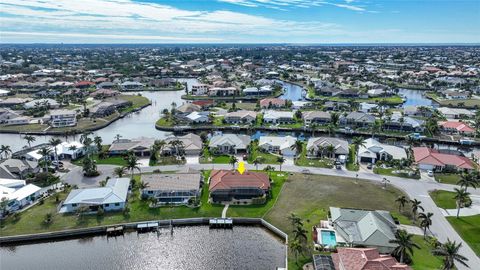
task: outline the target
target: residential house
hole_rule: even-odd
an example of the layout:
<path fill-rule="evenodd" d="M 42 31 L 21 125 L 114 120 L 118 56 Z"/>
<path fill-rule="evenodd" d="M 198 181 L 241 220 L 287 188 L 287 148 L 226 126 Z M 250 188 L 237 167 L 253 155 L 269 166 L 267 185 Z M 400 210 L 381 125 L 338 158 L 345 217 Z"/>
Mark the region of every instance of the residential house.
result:
<path fill-rule="evenodd" d="M 106 98 L 118 96 L 120 93 L 119 91 L 110 89 L 100 89 L 91 93 L 90 96 L 97 99 L 101 99 Z"/>
<path fill-rule="evenodd" d="M 373 138 L 369 138 L 364 141 L 364 145 L 359 147 L 358 157 L 360 160 L 360 162 L 365 162 L 374 163 L 378 160 L 390 160 L 392 159 L 397 160 L 406 159 L 407 155 L 405 149 L 400 147 L 381 143 Z"/>
<path fill-rule="evenodd" d="M 116 112 L 116 108 L 114 104 L 113 103 L 104 101 L 96 105 L 92 108 L 90 110 L 90 115 L 96 117 L 105 117 L 110 115 Z"/>
<path fill-rule="evenodd" d="M 234 134 L 219 134 L 215 135 L 210 139 L 209 146 L 210 151 L 227 154 L 233 153 L 235 154 L 239 152 L 246 152 L 247 148 L 251 141 L 250 136 L 246 135 Z"/>
<path fill-rule="evenodd" d="M 133 152 L 136 156 L 149 156 L 151 152 L 151 149 L 156 139 L 151 138 L 141 137 L 136 139 L 121 139 L 113 141 L 108 151 L 110 155 L 123 155 L 129 152 Z"/>
<path fill-rule="evenodd" d="M 413 147 L 413 153 L 415 162 L 421 170 L 448 171 L 467 170 L 471 170 L 476 169 L 472 161 L 466 157 L 461 155 L 453 154 L 448 151 L 443 150 L 439 150 L 426 147 Z"/>
<path fill-rule="evenodd" d="M 363 270 L 413 270 L 410 266 L 398 262 L 395 258 L 388 254 L 380 254 L 378 249 L 374 248 L 358 248 L 338 247 L 336 253 L 331 254 L 334 266 L 334 270 L 344 270 L 348 269 Z"/>
<path fill-rule="evenodd" d="M 0 107 L 8 107 L 19 106 L 27 102 L 31 101 L 31 99 L 21 98 L 5 98 L 7 99 L 0 100 Z"/>
<path fill-rule="evenodd" d="M 188 134 L 181 136 L 174 136 L 166 138 L 165 141 L 166 144 L 162 150 L 162 154 L 173 154 L 176 150 L 169 144 L 172 140 L 173 141 L 177 140 L 182 142 L 182 150 L 184 151 L 185 155 L 196 155 L 200 154 L 203 148 L 203 143 L 200 137 L 200 136 L 197 135 L 193 133 L 188 133 Z"/>
<path fill-rule="evenodd" d="M 76 112 L 72 110 L 58 109 L 59 110 L 54 110 L 50 111 L 50 125 L 55 128 L 62 127 L 69 127 L 77 125 Z"/>
<path fill-rule="evenodd" d="M 39 171 L 38 162 L 30 160 L 9 158 L 1 161 L 0 164 L 0 178 L 17 179 L 25 179 L 30 174 L 38 173 Z"/>
<path fill-rule="evenodd" d="M 210 200 L 214 203 L 231 204 L 245 204 L 245 203 L 249 204 L 265 203 L 268 195 L 269 195 L 271 186 L 269 177 L 266 173 L 260 172 L 253 172 L 247 171 L 241 174 L 237 171 L 223 170 L 212 170 L 211 175 L 210 173 L 209 187 Z"/>
<path fill-rule="evenodd" d="M 294 117 L 294 113 L 290 111 L 280 111 L 269 110 L 265 111 L 263 116 L 263 120 L 265 123 L 276 124 L 290 124 L 295 122 Z"/>
<path fill-rule="evenodd" d="M 63 203 L 60 209 L 59 213 L 69 213 L 78 211 L 82 207 L 86 207 L 91 212 L 101 209 L 105 211 L 114 211 L 123 210 L 126 205 L 130 182 L 130 178 L 112 178 L 114 179 L 109 179 L 104 187 L 80 189 L 75 189 L 71 191 Z"/>
<path fill-rule="evenodd" d="M 30 123 L 32 120 L 32 118 L 27 116 L 21 116 L 17 117 L 6 120 L 6 125 L 25 125 L 30 124 Z"/>
<path fill-rule="evenodd" d="M 442 91 L 442 94 L 448 99 L 456 99 L 454 100 L 463 99 L 468 99 L 470 95 L 470 93 L 466 91 L 462 91 L 458 89 L 452 89 L 454 88 L 450 89 L 449 89 Z"/>
<path fill-rule="evenodd" d="M 341 92 L 342 94 L 342 89 L 337 88 L 333 87 L 330 87 L 326 86 L 328 87 L 324 87 L 316 88 L 315 90 L 316 94 L 323 96 L 326 96 L 331 97 L 339 95 Z"/>
<path fill-rule="evenodd" d="M 57 101 L 52 99 L 46 98 L 42 99 L 36 99 L 26 103 L 23 105 L 25 109 L 31 109 L 37 106 L 46 106 L 51 109 L 55 109 L 59 107 L 59 105 Z"/>
<path fill-rule="evenodd" d="M 306 149 L 308 158 L 313 158 L 319 156 L 319 155 L 328 156 L 327 149 L 330 145 L 333 146 L 334 152 L 330 154 L 336 158 L 340 158 L 340 156 L 348 156 L 349 152 L 349 145 L 347 141 L 342 139 L 330 137 L 312 137 L 308 139 Z"/>
<path fill-rule="evenodd" d="M 72 141 L 70 142 L 63 142 L 56 146 L 58 158 L 61 159 L 66 159 L 75 160 L 85 155 L 86 151 L 86 150 L 85 146 L 81 143 L 77 141 Z"/>
<path fill-rule="evenodd" d="M 452 108 L 444 107 L 440 107 L 436 109 L 441 113 L 448 119 L 458 119 L 471 118 L 475 116 L 475 112 L 462 108 Z"/>
<path fill-rule="evenodd" d="M 287 103 L 287 101 L 283 99 L 277 98 L 264 98 L 266 99 L 261 99 L 259 102 L 261 108 L 266 109 L 275 108 L 279 108 L 286 107 Z"/>
<path fill-rule="evenodd" d="M 374 124 L 376 119 L 374 116 L 366 113 L 360 112 L 350 112 L 348 115 L 340 117 L 340 124 L 344 126 L 355 127 L 366 127 Z"/>
<path fill-rule="evenodd" d="M 177 111 L 181 113 L 188 114 L 186 113 L 198 112 L 202 110 L 201 106 L 190 103 L 185 103 L 176 108 L 176 112 Z"/>
<path fill-rule="evenodd" d="M 42 194 L 42 189 L 34 184 L 28 184 L 23 180 L 0 179 L 0 201 L 6 200 L 7 202 L 6 208 L 5 210 L 10 213 L 15 212 L 35 202 Z M 3 214 L 0 211 L 0 218 Z"/>
<path fill-rule="evenodd" d="M 158 204 L 167 204 L 182 205 L 189 204 L 190 201 L 199 199 L 201 192 L 201 187 L 203 182 L 202 173 L 176 173 L 174 174 L 145 174 L 141 176 L 141 181 L 147 184 L 146 188 L 142 189 L 142 197 L 148 197 L 155 198 Z"/>
<path fill-rule="evenodd" d="M 196 95 L 201 96 L 206 95 L 208 94 L 208 90 L 211 86 L 207 84 L 193 84 L 191 87 L 191 95 Z"/>
<path fill-rule="evenodd" d="M 185 118 L 188 122 L 196 124 L 202 123 L 206 123 L 210 122 L 209 114 L 208 110 L 207 112 L 199 112 L 195 111 L 186 115 Z"/>
<path fill-rule="evenodd" d="M 404 115 L 409 116 L 428 117 L 429 117 L 432 115 L 433 111 L 433 109 L 429 107 L 425 106 L 408 105 L 403 108 Z"/>
<path fill-rule="evenodd" d="M 146 86 L 145 85 L 139 82 L 133 81 L 127 81 L 120 84 L 120 89 L 124 91 L 133 90 L 144 90 L 142 89 Z"/>
<path fill-rule="evenodd" d="M 303 112 L 302 117 L 306 126 L 308 126 L 313 123 L 319 124 L 322 125 L 327 124 L 331 122 L 331 115 L 329 112 L 319 111 L 307 111 Z"/>
<path fill-rule="evenodd" d="M 0 124 L 7 123 L 9 120 L 17 118 L 22 116 L 20 114 L 12 110 L 8 109 L 0 108 Z"/>
<path fill-rule="evenodd" d="M 243 90 L 243 94 L 247 96 L 264 96 L 271 95 L 273 91 L 272 87 L 268 85 L 257 88 L 258 87 L 248 87 L 244 89 Z"/>
<path fill-rule="evenodd" d="M 442 131 L 446 133 L 452 134 L 471 135 L 475 133 L 475 129 L 468 125 L 467 123 L 455 121 L 443 121 L 438 123 L 441 130 Z"/>
<path fill-rule="evenodd" d="M 257 115 L 257 113 L 253 111 L 243 110 L 239 110 L 241 111 L 230 112 L 226 114 L 224 119 L 226 123 L 235 124 L 250 124 L 256 121 Z"/>
<path fill-rule="evenodd" d="M 289 157 L 292 157 L 296 155 L 296 149 L 293 148 L 297 139 L 295 137 L 289 136 L 282 137 L 276 136 L 262 136 L 259 140 L 258 147 L 263 150 L 267 152 L 278 154 Z"/>
<path fill-rule="evenodd" d="M 381 210 L 365 210 L 345 208 L 330 207 L 330 222 L 336 233 L 344 239 L 347 245 L 365 247 L 376 248 L 380 253 L 387 254 L 391 253 L 397 245 L 389 241 L 395 240 L 396 224 L 389 212 Z"/>
<path fill-rule="evenodd" d="M 212 87 L 208 89 L 208 95 L 211 96 L 230 96 L 239 95 L 239 91 L 234 87 Z"/>
<path fill-rule="evenodd" d="M 405 116 L 397 112 L 389 116 L 390 117 L 385 116 L 384 119 L 383 128 L 387 130 L 401 131 L 416 132 L 422 132 L 424 129 L 424 123 L 425 121 L 420 119 L 414 118 L 407 116 Z"/>
<path fill-rule="evenodd" d="M 359 111 L 365 113 L 369 113 L 378 111 L 379 107 L 377 104 L 368 103 L 364 102 L 363 102 L 359 104 Z"/>

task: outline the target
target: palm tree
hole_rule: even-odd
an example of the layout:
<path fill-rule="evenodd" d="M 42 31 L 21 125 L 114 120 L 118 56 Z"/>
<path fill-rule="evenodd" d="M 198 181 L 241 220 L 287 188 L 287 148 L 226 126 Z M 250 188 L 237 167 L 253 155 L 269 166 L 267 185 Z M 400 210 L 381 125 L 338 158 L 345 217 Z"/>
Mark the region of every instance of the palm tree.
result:
<path fill-rule="evenodd" d="M 118 167 L 114 168 L 114 172 L 113 170 L 114 175 L 119 176 L 117 177 L 122 178 L 125 172 L 125 167 Z"/>
<path fill-rule="evenodd" d="M 472 187 L 472 188 L 476 189 L 479 184 L 479 183 L 476 177 L 472 174 L 468 173 L 463 173 L 465 174 L 462 174 L 460 179 L 457 183 L 457 185 L 459 185 L 467 191 L 468 187 Z"/>
<path fill-rule="evenodd" d="M 234 155 L 230 156 L 229 163 L 230 164 L 232 165 L 232 169 L 235 169 L 235 165 L 238 161 L 238 159 L 234 156 L 232 156 Z"/>
<path fill-rule="evenodd" d="M 116 142 L 118 142 L 122 136 L 120 134 L 116 134 L 114 138 L 115 138 Z"/>
<path fill-rule="evenodd" d="M 331 144 L 327 145 L 325 149 L 329 158 L 334 158 L 335 154 L 335 146 Z"/>
<path fill-rule="evenodd" d="M 292 227 L 301 226 L 303 226 L 303 223 L 300 217 L 299 217 L 294 213 L 293 212 L 289 214 L 291 215 L 286 218 L 289 219 L 292 225 Z"/>
<path fill-rule="evenodd" d="M 329 135 L 330 136 L 334 136 L 335 134 L 336 128 L 333 124 L 329 124 L 328 126 L 327 124 L 327 131 Z"/>
<path fill-rule="evenodd" d="M 470 193 L 467 192 L 466 189 L 462 188 L 463 189 L 454 188 L 455 194 L 454 198 L 456 201 L 457 209 L 457 213 L 456 217 L 458 218 L 460 213 L 460 210 L 463 206 L 464 208 L 465 203 L 469 201 L 470 200 L 470 196 L 469 198 Z"/>
<path fill-rule="evenodd" d="M 46 147 L 44 147 L 40 149 L 40 150 L 36 152 L 42 156 L 42 158 L 44 167 L 44 171 L 47 172 L 48 172 L 48 160 L 50 156 L 51 152 L 51 149 Z"/>
<path fill-rule="evenodd" d="M 253 164 L 256 166 L 256 170 L 258 170 L 258 165 L 262 163 L 264 160 L 265 159 L 259 156 L 257 157 L 253 160 Z"/>
<path fill-rule="evenodd" d="M 6 159 L 8 158 L 9 154 L 13 153 L 12 152 L 12 151 L 9 145 L 1 145 L 0 148 L 0 158 L 2 154 L 4 154 Z"/>
<path fill-rule="evenodd" d="M 34 136 L 30 135 L 26 135 L 22 138 L 26 140 L 29 146 L 30 147 L 31 147 L 31 143 L 35 141 L 36 139 Z"/>
<path fill-rule="evenodd" d="M 94 144 L 96 145 L 97 149 L 98 152 L 102 151 L 102 138 L 99 136 L 95 136 L 93 140 Z"/>
<path fill-rule="evenodd" d="M 49 140 L 49 144 L 53 147 L 55 160 L 55 168 L 58 169 L 58 161 L 57 146 L 63 142 L 60 139 L 56 138 L 52 138 Z"/>
<path fill-rule="evenodd" d="M 303 145 L 302 141 L 298 140 L 297 140 L 294 142 L 296 143 L 291 146 L 291 150 L 295 150 L 297 155 L 300 155 L 303 150 Z"/>
<path fill-rule="evenodd" d="M 141 163 L 138 163 L 138 158 L 132 153 L 128 155 L 126 159 L 126 163 L 127 163 L 125 167 L 128 171 L 129 169 L 131 173 L 131 179 L 133 179 L 134 174 L 134 170 L 138 170 L 140 172 L 141 170 L 139 166 L 137 166 Z"/>
<path fill-rule="evenodd" d="M 303 252 L 303 247 L 299 240 L 295 240 L 290 242 L 290 247 L 289 247 L 293 254 L 294 254 L 297 265 L 298 263 L 298 255 Z"/>
<path fill-rule="evenodd" d="M 403 263 L 405 258 L 409 258 L 413 253 L 413 248 L 415 248 L 420 249 L 419 245 L 415 243 L 413 239 L 412 240 L 413 234 L 409 234 L 407 231 L 403 230 L 398 230 L 395 234 L 396 239 L 390 240 L 389 242 L 397 245 L 393 252 L 393 255 L 398 259 L 400 263 Z"/>
<path fill-rule="evenodd" d="M 269 166 L 267 166 L 263 169 L 268 172 L 269 176 L 271 176 L 271 172 L 276 170 L 275 169 L 273 166 L 267 165 Z"/>
<path fill-rule="evenodd" d="M 467 267 L 469 267 L 466 262 L 469 259 L 459 254 L 459 251 L 462 245 L 462 243 L 458 243 L 458 245 L 454 240 L 453 242 L 449 239 L 446 240 L 448 241 L 442 244 L 437 248 L 431 251 L 434 255 L 443 257 L 443 264 L 442 268 L 443 270 L 447 270 L 454 269 L 455 267 L 455 262 L 457 262 Z"/>
<path fill-rule="evenodd" d="M 338 125 L 340 117 L 338 113 L 334 112 L 333 113 L 332 112 L 330 116 L 330 120 L 331 124 L 335 127 L 338 127 Z"/>
<path fill-rule="evenodd" d="M 149 187 L 149 183 L 147 182 L 141 181 L 139 185 L 139 188 L 143 190 L 144 189 L 145 189 Z"/>
<path fill-rule="evenodd" d="M 315 132 L 318 127 L 318 124 L 314 122 L 310 124 L 310 128 L 312 132 L 312 137 L 315 137 Z"/>
<path fill-rule="evenodd" d="M 423 228 L 424 232 L 424 238 L 426 238 L 426 233 L 427 229 L 429 229 L 432 224 L 432 220 L 431 218 L 433 215 L 433 213 L 429 212 L 427 213 L 420 213 L 419 215 L 420 223 L 420 227 Z"/>
<path fill-rule="evenodd" d="M 399 212 L 401 212 L 405 206 L 406 203 L 408 203 L 408 198 L 407 200 L 406 196 L 402 195 L 403 196 L 399 196 L 395 201 L 398 203 L 399 207 Z"/>
<path fill-rule="evenodd" d="M 411 209 L 413 217 L 414 222 L 415 221 L 418 214 L 418 210 L 420 210 L 424 211 L 423 205 L 422 207 L 421 205 L 421 201 L 416 200 L 418 199 L 414 199 L 410 201 L 411 203 Z"/>
<path fill-rule="evenodd" d="M 281 172 L 282 170 L 282 165 L 286 160 L 283 156 L 279 156 L 278 158 L 277 156 L 277 161 L 279 164 L 280 168 L 279 168 Z"/>
<path fill-rule="evenodd" d="M 356 154 L 356 160 L 357 166 L 359 163 L 358 152 L 360 147 L 363 146 L 365 146 L 365 142 L 363 138 L 364 137 L 354 137 L 351 144 L 354 145 L 355 150 Z"/>
<path fill-rule="evenodd" d="M 304 239 L 302 240 L 307 241 L 307 230 L 304 229 L 303 225 L 299 225 L 295 226 L 292 232 L 294 236 L 294 240 Z"/>

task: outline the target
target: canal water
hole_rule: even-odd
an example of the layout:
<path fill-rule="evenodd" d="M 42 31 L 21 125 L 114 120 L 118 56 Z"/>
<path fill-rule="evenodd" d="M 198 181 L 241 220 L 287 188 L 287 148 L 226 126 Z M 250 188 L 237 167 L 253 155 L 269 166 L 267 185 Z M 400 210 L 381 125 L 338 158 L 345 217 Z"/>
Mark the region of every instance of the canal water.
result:
<path fill-rule="evenodd" d="M 424 96 L 425 91 L 419 90 L 406 89 L 400 88 L 398 94 L 405 98 L 407 100 L 403 103 L 402 107 L 409 106 L 424 106 L 428 107 L 431 106 L 436 107 L 439 105 L 430 99 Z"/>
<path fill-rule="evenodd" d="M 172 236 L 168 231 L 158 237 L 155 233 L 144 234 L 128 233 L 124 237 L 110 238 L 100 236 L 71 240 L 4 247 L 0 248 L 0 269 L 5 270 L 45 270 L 56 269 L 85 270 L 102 269 L 107 270 L 112 269 L 160 269 L 164 270 L 171 269 L 274 269 L 278 267 L 285 267 L 285 246 L 282 241 L 264 228 L 256 227 L 237 226 L 230 230 L 213 230 L 206 226 L 191 226 L 187 227 L 176 227 Z"/>

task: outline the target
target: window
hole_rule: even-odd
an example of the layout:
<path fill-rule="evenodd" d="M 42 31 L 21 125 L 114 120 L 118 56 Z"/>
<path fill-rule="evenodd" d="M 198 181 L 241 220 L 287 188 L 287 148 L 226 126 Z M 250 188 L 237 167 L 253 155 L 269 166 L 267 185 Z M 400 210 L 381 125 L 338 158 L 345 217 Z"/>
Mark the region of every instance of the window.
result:
<path fill-rule="evenodd" d="M 78 205 L 76 204 L 72 204 L 72 207 L 76 207 Z"/>
<path fill-rule="evenodd" d="M 120 206 L 120 203 L 115 203 L 115 206 Z"/>
<path fill-rule="evenodd" d="M 109 207 L 109 204 L 106 204 L 103 206 L 108 207 Z"/>

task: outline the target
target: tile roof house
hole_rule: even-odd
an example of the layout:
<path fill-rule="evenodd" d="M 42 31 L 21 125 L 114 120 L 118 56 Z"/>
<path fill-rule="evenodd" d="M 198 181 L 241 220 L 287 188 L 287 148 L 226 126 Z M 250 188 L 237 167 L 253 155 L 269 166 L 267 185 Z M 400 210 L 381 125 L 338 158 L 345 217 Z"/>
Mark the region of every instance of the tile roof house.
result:
<path fill-rule="evenodd" d="M 247 171 L 241 174 L 237 171 L 223 170 L 212 170 L 210 177 L 209 185 L 210 199 L 215 203 L 254 203 L 255 198 L 266 198 L 270 191 L 270 180 L 267 174 L 260 172 L 253 172 Z"/>
<path fill-rule="evenodd" d="M 296 155 L 296 150 L 291 148 L 295 143 L 297 139 L 295 137 L 289 136 L 282 137 L 276 136 L 262 136 L 259 140 L 258 147 L 268 152 L 275 153 L 291 157 Z"/>
<path fill-rule="evenodd" d="M 455 108 L 441 107 L 436 109 L 441 113 L 448 119 L 456 119 L 473 117 L 475 114 L 475 112 L 473 111 L 461 108 Z"/>
<path fill-rule="evenodd" d="M 333 155 L 336 157 L 343 155 L 348 156 L 349 152 L 349 145 L 347 141 L 342 139 L 330 137 L 312 137 L 308 139 L 306 148 L 308 157 L 317 157 L 319 154 L 319 150 L 325 150 L 329 145 L 333 145 L 335 150 Z"/>
<path fill-rule="evenodd" d="M 303 118 L 305 124 L 308 125 L 312 123 L 325 124 L 330 122 L 331 120 L 331 116 L 329 112 L 319 111 L 305 111 L 307 112 L 303 112 L 302 118 Z"/>
<path fill-rule="evenodd" d="M 397 245 L 389 242 L 395 239 L 396 224 L 388 211 L 378 210 L 365 210 L 344 208 L 330 207 L 331 222 L 336 232 L 349 244 L 355 246 L 360 246 L 377 248 L 380 253 L 391 253 Z"/>
<path fill-rule="evenodd" d="M 475 131 L 475 129 L 471 127 L 467 124 L 462 122 L 454 121 L 442 121 L 444 122 L 439 122 L 440 129 L 445 132 L 447 133 L 462 134 L 473 134 Z"/>
<path fill-rule="evenodd" d="M 238 124 L 242 124 L 251 123 L 255 121 L 257 116 L 257 112 L 245 110 L 239 110 L 241 111 L 230 112 L 226 114 L 224 119 L 227 123 Z"/>
<path fill-rule="evenodd" d="M 176 108 L 177 111 L 181 113 L 186 113 L 197 112 L 201 111 L 201 106 L 190 103 L 185 103 Z"/>
<path fill-rule="evenodd" d="M 264 98 L 266 99 L 262 99 L 259 101 L 261 109 L 262 108 L 278 108 L 285 107 L 286 105 L 286 100 L 278 98 Z"/>
<path fill-rule="evenodd" d="M 75 189 L 70 192 L 61 207 L 59 212 L 62 213 L 74 212 L 82 206 L 88 207 L 89 211 L 97 211 L 100 207 L 105 211 L 112 211 L 125 209 L 130 183 L 130 178 L 116 178 L 114 179 L 109 179 L 104 187 L 81 189 Z"/>
<path fill-rule="evenodd" d="M 176 140 L 181 141 L 183 145 L 182 148 L 185 154 L 188 155 L 197 155 L 201 152 L 203 147 L 203 143 L 201 138 L 200 136 L 193 133 L 188 133 L 188 134 L 181 136 L 175 136 L 169 137 L 164 140 L 166 144 L 162 150 L 162 154 L 170 154 L 175 151 L 169 143 L 172 141 Z"/>
<path fill-rule="evenodd" d="M 453 170 L 461 169 L 470 170 L 474 169 L 475 167 L 472 161 L 466 157 L 447 153 L 443 153 L 438 150 L 426 147 L 415 147 L 412 149 L 414 155 L 415 163 L 417 163 L 419 168 L 423 170 L 436 170 L 441 171 L 445 169 L 445 168 Z"/>
<path fill-rule="evenodd" d="M 346 116 L 341 116 L 339 121 L 341 125 L 346 126 L 351 126 L 364 127 L 370 125 L 372 125 L 375 121 L 376 120 L 375 116 L 366 113 L 360 112 L 351 112 Z"/>
<path fill-rule="evenodd" d="M 289 124 L 294 122 L 294 116 L 293 112 L 289 111 L 279 111 L 269 110 L 265 112 L 263 116 L 264 123 L 281 124 Z"/>
<path fill-rule="evenodd" d="M 120 155 L 125 154 L 130 151 L 139 156 L 149 156 L 151 148 L 155 142 L 155 138 L 149 138 L 142 137 L 135 139 L 121 139 L 113 141 L 108 151 L 110 155 Z"/>
<path fill-rule="evenodd" d="M 149 174 L 141 176 L 143 182 L 147 183 L 147 187 L 142 190 L 142 196 L 147 197 L 153 197 L 157 199 L 157 203 L 164 204 L 174 204 L 178 205 L 183 204 L 188 204 L 190 199 L 198 198 L 201 193 L 201 187 L 203 180 L 201 173 L 176 173 L 174 174 Z"/>
<path fill-rule="evenodd" d="M 407 155 L 405 149 L 400 147 L 381 143 L 373 138 L 369 138 L 364 141 L 365 146 L 360 146 L 358 156 L 361 162 L 367 162 L 374 163 L 378 160 L 387 160 L 394 159 L 398 160 L 407 158 Z"/>
<path fill-rule="evenodd" d="M 22 159 L 13 159 L 12 158 L 1 161 L 0 166 L 0 178 L 19 179 L 25 179 L 29 173 L 36 173 L 39 171 L 38 162 Z"/>
<path fill-rule="evenodd" d="M 388 118 L 389 117 L 384 117 L 384 122 L 383 127 L 388 130 L 392 130 L 411 131 L 420 132 L 424 130 L 424 123 L 425 121 L 420 119 L 414 118 L 407 116 L 403 116 L 399 113 L 394 113 Z"/>
<path fill-rule="evenodd" d="M 412 268 L 405 264 L 398 263 L 396 259 L 389 255 L 384 255 L 380 254 L 376 248 L 353 248 L 339 247 L 337 249 L 337 253 L 333 253 L 331 256 L 336 270 L 342 270 L 346 269 L 351 270 L 411 270 Z"/>
<path fill-rule="evenodd" d="M 214 135 L 210 140 L 209 144 L 209 148 L 211 151 L 215 151 L 219 153 L 236 153 L 239 151 L 246 151 L 249 144 L 251 140 L 248 135 L 230 134 L 220 134 L 218 135 Z"/>

